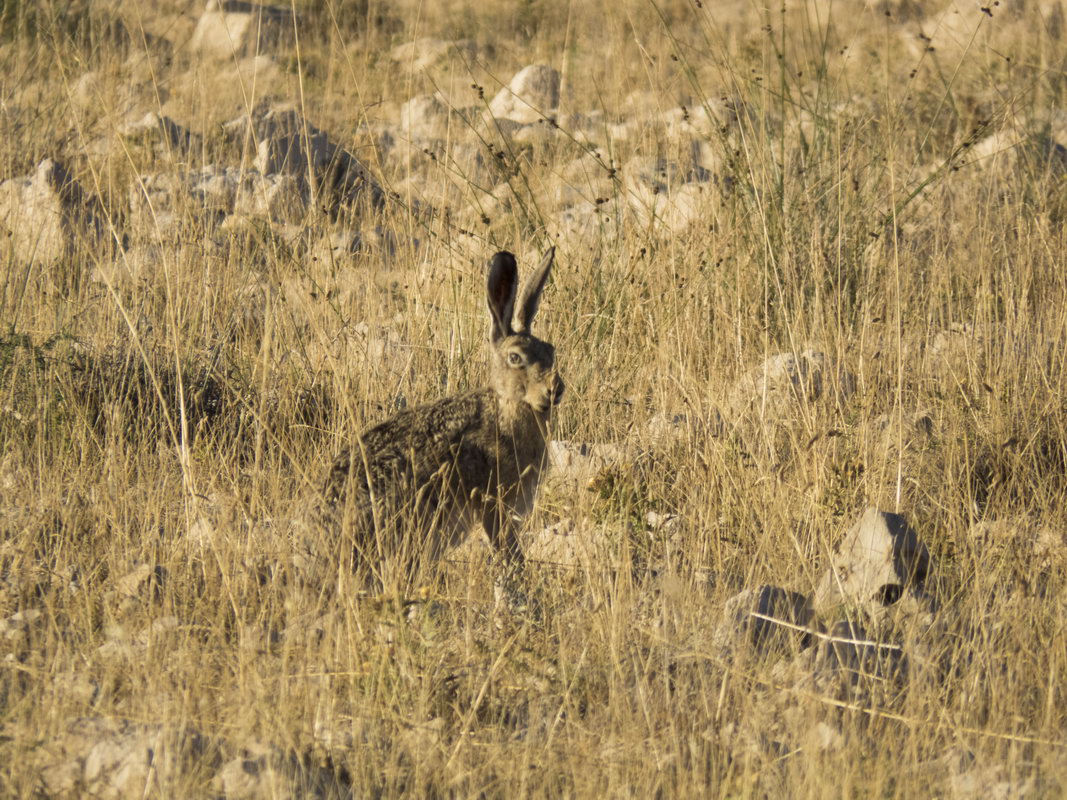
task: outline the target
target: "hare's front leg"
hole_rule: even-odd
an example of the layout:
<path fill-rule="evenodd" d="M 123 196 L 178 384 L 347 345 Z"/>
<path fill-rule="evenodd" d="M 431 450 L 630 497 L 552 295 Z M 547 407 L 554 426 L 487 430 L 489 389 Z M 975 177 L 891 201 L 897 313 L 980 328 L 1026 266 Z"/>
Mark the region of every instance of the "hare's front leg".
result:
<path fill-rule="evenodd" d="M 521 612 L 528 610 L 530 606 L 527 596 L 520 588 L 525 576 L 525 560 L 518 539 L 518 524 L 509 509 L 501 503 L 488 504 L 483 514 L 482 522 L 494 554 L 494 565 L 496 574 L 494 578 L 494 593 L 497 604 L 505 602 L 512 611 Z"/>

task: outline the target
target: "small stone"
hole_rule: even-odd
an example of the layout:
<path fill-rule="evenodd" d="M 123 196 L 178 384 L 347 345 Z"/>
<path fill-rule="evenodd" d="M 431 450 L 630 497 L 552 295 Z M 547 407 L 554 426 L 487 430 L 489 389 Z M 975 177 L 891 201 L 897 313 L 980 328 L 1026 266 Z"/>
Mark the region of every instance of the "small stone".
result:
<path fill-rule="evenodd" d="M 740 378 L 735 384 L 729 395 L 725 406 L 727 415 L 733 422 L 749 415 L 773 422 L 784 421 L 794 416 L 797 405 L 816 400 L 822 395 L 828 378 L 828 359 L 824 353 L 809 348 L 797 354 L 781 353 L 770 356 L 763 363 Z"/>
<path fill-rule="evenodd" d="M 663 536 L 670 536 L 678 531 L 682 526 L 682 518 L 676 514 L 665 513 L 661 513 L 654 511 L 648 511 L 645 515 L 645 524 L 652 530 Z"/>
<path fill-rule="evenodd" d="M 245 179 L 240 182 L 234 201 L 234 214 L 252 217 L 264 218 L 277 222 L 300 222 L 306 217 L 308 206 L 307 193 L 303 191 L 299 181 L 291 175 L 261 175 L 254 172 L 245 174 Z"/>
<path fill-rule="evenodd" d="M 838 726 L 832 725 L 825 720 L 821 720 L 808 730 L 808 739 L 809 747 L 822 752 L 837 752 L 844 746 L 845 740 L 841 730 Z"/>
<path fill-rule="evenodd" d="M 128 139 L 134 138 L 152 140 L 156 151 L 162 154 L 171 153 L 182 155 L 188 154 L 190 151 L 200 149 L 201 137 L 193 133 L 170 118 L 152 111 L 122 126 L 119 134 Z"/>
<path fill-rule="evenodd" d="M 727 601 L 720 621 L 713 634 L 714 646 L 725 656 L 731 656 L 738 643 L 745 641 L 760 654 L 782 649 L 790 643 L 803 648 L 810 640 L 810 634 L 805 630 L 812 622 L 813 615 L 807 596 L 770 585 L 766 585 L 759 588 L 742 591 Z"/>
<path fill-rule="evenodd" d="M 164 585 L 167 575 L 167 571 L 164 566 L 145 563 L 138 566 L 129 573 L 116 581 L 115 588 L 118 593 L 127 597 L 134 597 L 144 594 L 158 597 Z"/>
<path fill-rule="evenodd" d="M 605 533 L 602 529 L 583 526 L 570 520 L 565 520 L 547 527 L 528 537 L 524 544 L 524 552 L 528 560 L 562 566 L 591 566 L 603 560 L 607 544 Z"/>
<path fill-rule="evenodd" d="M 445 40 L 429 38 L 422 38 L 396 46 L 390 51 L 389 56 L 391 60 L 405 67 L 409 66 L 416 71 L 425 70 L 456 58 L 467 65 L 478 53 L 477 44 L 471 39 L 453 40 Z"/>
<path fill-rule="evenodd" d="M 205 10 L 201 16 L 193 33 L 190 45 L 193 52 L 212 57 L 224 59 L 254 55 L 275 49 L 291 40 L 295 26 L 293 12 L 288 8 L 260 5 L 242 0 L 208 0 Z"/>
<path fill-rule="evenodd" d="M 86 193 L 65 166 L 50 158 L 39 163 L 33 175 L 0 182 L 0 240 L 6 240 L 11 258 L 20 263 L 50 264 L 70 258 L 79 244 L 97 255 L 109 242 L 96 200 Z"/>
<path fill-rule="evenodd" d="M 216 774 L 213 783 L 213 788 L 228 800 L 249 800 L 268 797 L 280 800 L 296 800 L 300 798 L 329 798 L 346 796 L 345 788 L 330 771 L 314 765 L 305 765 L 297 756 L 270 745 L 259 743 L 251 743 L 242 748 L 240 755 L 225 762 Z"/>
<path fill-rule="evenodd" d="M 0 621 L 0 635 L 7 639 L 14 639 L 23 635 L 37 622 L 42 618 L 42 612 L 38 609 L 26 609 L 10 616 Z"/>
<path fill-rule="evenodd" d="M 210 765 L 213 756 L 204 737 L 193 729 L 173 729 L 157 724 L 140 724 L 128 720 L 84 717 L 73 721 L 64 732 L 45 744 L 34 757 L 40 764 L 41 788 L 50 795 L 71 795 L 107 798 L 128 798 L 167 793 L 164 788 L 180 775 L 185 764 Z"/>
<path fill-rule="evenodd" d="M 690 428 L 690 416 L 686 413 L 662 413 L 654 415 L 647 424 L 647 430 L 650 440 L 655 444 L 662 446 L 669 445 L 684 440 Z"/>
<path fill-rule="evenodd" d="M 843 602 L 859 605 L 875 616 L 881 616 L 885 609 L 909 594 L 920 594 L 930 568 L 930 557 L 926 547 L 902 516 L 870 507 L 862 515 L 835 550 L 830 566 L 820 582 L 814 596 L 814 606 L 821 611 Z"/>
<path fill-rule="evenodd" d="M 411 139 L 440 139 L 446 136 L 451 115 L 450 110 L 446 103 L 436 94 L 416 96 L 406 102 L 400 109 L 400 127 Z"/>
<path fill-rule="evenodd" d="M 229 135 L 254 142 L 257 150 L 252 164 L 263 176 L 286 175 L 296 179 L 302 193 L 310 193 L 310 202 L 324 206 L 331 212 L 337 211 L 339 206 L 350 206 L 364 199 L 373 207 L 380 207 L 387 195 L 356 157 L 332 141 L 327 134 L 305 120 L 297 110 L 287 105 L 265 105 L 254 110 L 251 116 L 244 115 L 223 126 Z"/>
<path fill-rule="evenodd" d="M 635 448 L 619 444 L 595 443 L 579 443 L 557 440 L 548 443 L 547 454 L 550 467 L 549 475 L 554 480 L 585 484 L 595 480 L 605 470 L 635 460 L 641 453 Z"/>
<path fill-rule="evenodd" d="M 508 86 L 500 90 L 490 103 L 489 110 L 493 118 L 506 119 L 523 124 L 535 123 L 542 119 L 549 118 L 556 113 L 559 103 L 560 75 L 554 68 L 544 65 L 530 65 L 517 72 Z"/>

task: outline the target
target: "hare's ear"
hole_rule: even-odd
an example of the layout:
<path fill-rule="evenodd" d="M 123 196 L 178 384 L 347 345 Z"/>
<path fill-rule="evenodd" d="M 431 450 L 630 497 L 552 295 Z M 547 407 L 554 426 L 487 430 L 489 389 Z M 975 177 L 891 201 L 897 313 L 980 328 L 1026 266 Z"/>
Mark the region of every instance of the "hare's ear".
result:
<path fill-rule="evenodd" d="M 488 294 L 488 303 L 491 320 L 491 338 L 494 342 L 512 334 L 512 320 L 518 281 L 517 267 L 515 258 L 510 252 L 502 251 L 494 255 L 490 261 L 487 286 Z"/>
<path fill-rule="evenodd" d="M 517 324 L 519 331 L 528 333 L 534 317 L 537 311 L 544 286 L 554 261 L 555 248 L 551 247 L 534 273 L 529 277 L 524 286 L 518 312 Z"/>

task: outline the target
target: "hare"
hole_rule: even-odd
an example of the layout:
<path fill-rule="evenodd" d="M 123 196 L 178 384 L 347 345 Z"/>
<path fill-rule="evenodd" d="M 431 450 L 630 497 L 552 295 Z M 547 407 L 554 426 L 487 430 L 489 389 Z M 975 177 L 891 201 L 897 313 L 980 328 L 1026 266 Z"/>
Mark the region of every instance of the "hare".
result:
<path fill-rule="evenodd" d="M 499 251 L 489 262 L 487 287 L 490 324 L 489 386 L 404 411 L 360 434 L 359 439 L 336 459 L 325 482 L 322 498 L 328 520 L 330 549 L 337 552 L 333 533 L 342 532 L 342 558 L 351 553 L 354 567 L 365 564 L 375 571 L 384 560 L 399 556 L 404 562 L 435 561 L 481 523 L 495 554 L 504 560 L 508 584 L 524 563 L 517 528 L 530 509 L 546 463 L 546 446 L 553 409 L 563 397 L 564 385 L 556 370 L 554 346 L 532 335 L 531 326 L 554 259 L 552 247 L 518 295 L 518 271 L 514 255 Z"/>

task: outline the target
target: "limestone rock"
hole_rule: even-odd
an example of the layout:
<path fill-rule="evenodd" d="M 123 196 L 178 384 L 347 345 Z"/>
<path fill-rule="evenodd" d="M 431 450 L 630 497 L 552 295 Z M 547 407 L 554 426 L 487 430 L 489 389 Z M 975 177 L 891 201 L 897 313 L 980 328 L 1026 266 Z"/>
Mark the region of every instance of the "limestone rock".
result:
<path fill-rule="evenodd" d="M 390 51 L 389 56 L 391 60 L 403 66 L 408 66 L 417 71 L 425 70 L 452 59 L 458 59 L 464 63 L 468 63 L 477 55 L 478 49 L 477 44 L 471 39 L 453 40 L 445 40 L 430 38 L 421 38 L 397 46 Z"/>
<path fill-rule="evenodd" d="M 241 0 L 209 0 L 206 7 L 195 28 L 190 44 L 192 51 L 209 57 L 222 58 L 241 57 L 275 49 L 291 39 L 296 24 L 291 10 L 287 8 L 261 5 Z"/>
<path fill-rule="evenodd" d="M 228 800 L 240 800 L 269 797 L 283 800 L 339 798 L 349 796 L 344 787 L 330 772 L 319 767 L 305 765 L 293 754 L 287 754 L 274 747 L 258 743 L 253 743 L 244 748 L 238 756 L 225 762 L 214 776 L 213 787 Z"/>
<path fill-rule="evenodd" d="M 548 563 L 559 566 L 581 566 L 589 568 L 597 564 L 603 564 L 607 553 L 608 538 L 604 530 L 569 520 L 564 520 L 543 529 L 529 536 L 522 547 L 528 560 Z"/>
<path fill-rule="evenodd" d="M 793 417 L 797 405 L 818 399 L 823 394 L 827 368 L 827 358 L 823 352 L 807 349 L 798 354 L 780 353 L 770 356 L 759 366 L 742 376 L 735 384 L 729 395 L 725 405 L 727 415 L 731 421 L 737 421 L 744 417 L 753 416 L 773 422 L 781 422 Z"/>
<path fill-rule="evenodd" d="M 666 158 L 636 156 L 626 163 L 623 168 L 626 188 L 630 191 L 639 191 L 657 194 L 667 193 L 678 188 L 683 184 L 694 181 L 707 181 L 709 176 L 701 169 L 687 167 Z"/>
<path fill-rule="evenodd" d="M 657 413 L 650 418 L 646 427 L 646 433 L 651 443 L 658 447 L 666 447 L 671 445 L 684 443 L 699 447 L 706 436 L 721 436 L 723 425 L 720 411 L 712 408 L 708 415 L 699 415 L 691 411 L 669 412 Z"/>
<path fill-rule="evenodd" d="M 529 124 L 554 115 L 559 105 L 560 75 L 554 68 L 546 65 L 530 65 L 517 72 L 507 87 L 502 88 L 490 103 L 489 110 L 493 118 L 510 120 L 523 124 Z"/>
<path fill-rule="evenodd" d="M 170 118 L 152 110 L 144 115 L 127 122 L 119 131 L 123 138 L 149 140 L 156 151 L 161 154 L 185 155 L 200 148 L 202 137 L 193 133 Z"/>
<path fill-rule="evenodd" d="M 130 189 L 131 229 L 151 241 L 176 237 L 189 228 L 210 232 L 229 222 L 231 216 L 269 219 L 275 222 L 301 221 L 307 213 L 309 196 L 297 179 L 290 175 L 265 175 L 255 170 L 210 165 L 185 172 L 179 171 L 147 176 Z"/>
<path fill-rule="evenodd" d="M 957 800 L 1012 800 L 1016 798 L 1040 796 L 1042 787 L 1035 774 L 1027 774 L 1010 764 L 979 762 L 971 752 L 953 748 L 935 764 L 944 771 L 937 774 L 938 779 L 947 773 L 948 796 Z"/>
<path fill-rule="evenodd" d="M 635 448 L 620 444 L 598 443 L 580 443 L 558 440 L 550 441 L 547 448 L 551 479 L 574 483 L 587 483 L 594 480 L 605 470 L 636 459 L 641 453 Z"/>
<path fill-rule="evenodd" d="M 714 222 L 718 196 L 708 185 L 687 183 L 668 193 L 659 193 L 652 191 L 642 191 L 633 193 L 629 196 L 631 208 L 641 226 L 650 229 L 658 229 L 662 235 L 681 233 L 705 217 L 709 223 Z"/>
<path fill-rule="evenodd" d="M 814 599 L 814 608 L 822 610 L 843 602 L 860 605 L 875 616 L 907 595 L 920 594 L 931 565 L 928 550 L 902 516 L 869 507 L 859 518 L 836 549 L 829 568 L 819 583 Z"/>
<path fill-rule="evenodd" d="M 546 199 L 551 205 L 567 208 L 583 203 L 611 200 L 617 193 L 617 178 L 613 177 L 610 166 L 590 153 L 586 153 L 564 165 L 552 179 L 546 192 Z"/>
<path fill-rule="evenodd" d="M 803 647 L 810 641 L 810 635 L 801 629 L 808 627 L 813 617 L 808 598 L 802 594 L 771 585 L 766 585 L 756 589 L 744 590 L 728 600 L 712 638 L 714 648 L 726 656 L 732 655 L 737 646 L 746 642 L 758 653 L 762 654 L 789 646 L 790 642 Z"/>
<path fill-rule="evenodd" d="M 855 378 L 840 365 L 834 365 L 824 353 L 812 348 L 794 353 L 786 352 L 773 355 L 757 367 L 742 375 L 728 391 L 720 408 L 721 431 L 730 434 L 744 445 L 747 451 L 781 459 L 796 446 L 795 431 L 808 421 L 818 402 L 824 407 L 845 400 L 855 388 Z"/>
<path fill-rule="evenodd" d="M 447 134 L 451 114 L 448 105 L 436 94 L 414 96 L 402 106 L 400 112 L 400 124 L 403 131 L 412 139 L 443 139 Z"/>
<path fill-rule="evenodd" d="M 141 563 L 130 572 L 115 582 L 114 587 L 116 591 L 120 596 L 132 598 L 142 596 L 147 596 L 157 600 L 167 580 L 168 574 L 166 568 L 161 565 L 154 565 L 147 563 Z"/>
<path fill-rule="evenodd" d="M 193 761 L 210 763 L 211 755 L 207 741 L 195 730 L 170 728 L 157 724 L 140 724 L 128 720 L 84 717 L 75 720 L 66 730 L 45 745 L 37 756 L 41 761 L 40 777 L 42 790 L 50 795 L 87 796 L 102 798 L 139 798 L 152 794 L 168 795 L 167 787 L 181 774 L 183 763 Z"/>
<path fill-rule="evenodd" d="M 302 192 L 307 192 L 317 206 L 322 205 L 334 213 L 341 206 L 351 206 L 361 200 L 376 208 L 384 202 L 385 192 L 364 167 L 352 154 L 332 141 L 327 134 L 306 121 L 293 107 L 268 105 L 257 108 L 250 117 L 242 116 L 228 123 L 225 128 L 230 135 L 243 136 L 257 147 L 253 165 L 263 176 L 286 175 L 295 179 Z"/>
<path fill-rule="evenodd" d="M 584 201 L 560 213 L 551 232 L 568 241 L 575 247 L 587 246 L 595 248 L 598 241 L 623 235 L 626 217 L 624 203 L 608 198 L 599 198 L 608 202 Z"/>
<path fill-rule="evenodd" d="M 306 216 L 308 205 L 308 195 L 302 188 L 298 179 L 289 174 L 259 174 L 252 172 L 244 175 L 237 188 L 233 208 L 235 214 L 281 221 L 299 222 Z"/>
<path fill-rule="evenodd" d="M 966 531 L 965 540 L 975 551 L 983 556 L 1009 552 L 1030 566 L 1036 572 L 1062 563 L 1067 556 L 1067 536 L 1062 529 L 1044 524 L 1038 519 L 1026 516 L 977 521 Z"/>
<path fill-rule="evenodd" d="M 33 175 L 7 180 L 0 184 L 0 240 L 6 240 L 12 257 L 16 262 L 46 264 L 69 259 L 77 246 L 81 245 L 94 254 L 99 254 L 101 247 L 109 242 L 98 204 L 80 185 L 63 165 L 50 158 L 39 163 Z"/>
<path fill-rule="evenodd" d="M 1034 132 L 1028 131 L 1025 126 L 1019 125 L 995 131 L 976 143 L 968 152 L 968 160 L 986 169 L 993 169 L 1000 165 L 1010 170 L 1027 169 L 1039 174 L 1046 173 L 1054 177 L 1060 178 L 1067 174 L 1067 148 L 1044 131 Z"/>
<path fill-rule="evenodd" d="M 82 717 L 74 720 L 59 733 L 41 744 L 31 755 L 38 766 L 39 791 L 50 796 L 120 799 L 153 796 L 179 796 L 179 791 L 210 784 L 216 793 L 231 800 L 265 797 L 286 798 L 337 798 L 349 796 L 348 788 L 328 770 L 306 764 L 294 753 L 256 742 L 239 748 L 223 740 L 204 735 L 192 728 L 97 717 Z"/>
<path fill-rule="evenodd" d="M 31 608 L 20 611 L 0 621 L 0 637 L 9 640 L 19 638 L 25 635 L 37 624 L 42 622 L 42 612 L 38 609 Z"/>
<path fill-rule="evenodd" d="M 149 240 L 176 237 L 191 224 L 209 230 L 215 228 L 233 209 L 240 180 L 240 171 L 224 167 L 207 166 L 184 173 L 170 172 L 146 176 L 130 188 L 130 229 Z"/>
<path fill-rule="evenodd" d="M 817 646 L 804 651 L 793 660 L 777 664 L 772 672 L 776 679 L 805 693 L 812 693 L 849 702 L 870 703 L 879 702 L 895 694 L 908 669 L 908 662 L 903 648 L 896 643 L 880 641 L 872 637 L 864 627 L 856 622 L 840 621 L 830 627 L 826 634 L 820 634 Z"/>
<path fill-rule="evenodd" d="M 705 211 L 712 216 L 718 195 L 709 183 L 710 173 L 696 165 L 687 166 L 665 158 L 634 157 L 623 168 L 625 196 L 631 209 L 643 227 L 662 226 L 668 231 L 680 232 L 696 220 Z"/>

